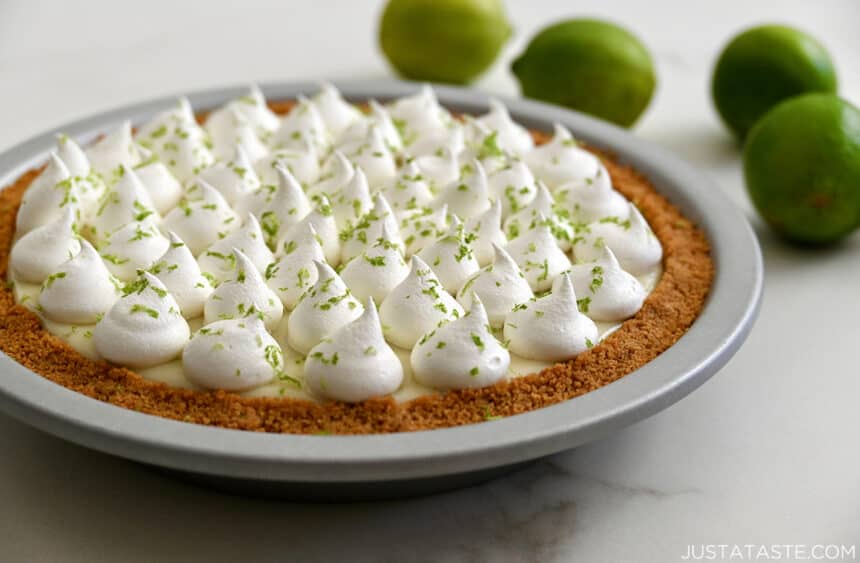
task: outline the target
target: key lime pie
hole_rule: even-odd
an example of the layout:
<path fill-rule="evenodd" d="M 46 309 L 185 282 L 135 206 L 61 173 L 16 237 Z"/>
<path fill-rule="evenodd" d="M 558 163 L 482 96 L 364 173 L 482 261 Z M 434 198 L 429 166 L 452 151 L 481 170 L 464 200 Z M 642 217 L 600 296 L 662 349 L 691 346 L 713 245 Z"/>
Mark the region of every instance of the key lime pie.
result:
<path fill-rule="evenodd" d="M 274 432 L 372 433 L 436 428 L 508 416 L 571 398 L 622 377 L 668 348 L 694 322 L 707 294 L 714 272 L 705 237 L 635 171 L 584 145 L 560 124 L 551 133 L 530 131 L 514 121 L 503 104 L 493 100 L 484 116 L 455 115 L 440 105 L 431 87 L 384 104 L 373 100 L 349 103 L 329 84 L 310 98 L 268 103 L 257 87 L 206 115 L 196 115 L 186 100 L 136 128 L 126 122 L 85 148 L 62 134 L 44 167 L 27 173 L 0 194 L 0 262 L 5 266 L 8 288 L 1 295 L 0 349 L 35 372 L 72 389 L 127 408 L 191 422 Z"/>

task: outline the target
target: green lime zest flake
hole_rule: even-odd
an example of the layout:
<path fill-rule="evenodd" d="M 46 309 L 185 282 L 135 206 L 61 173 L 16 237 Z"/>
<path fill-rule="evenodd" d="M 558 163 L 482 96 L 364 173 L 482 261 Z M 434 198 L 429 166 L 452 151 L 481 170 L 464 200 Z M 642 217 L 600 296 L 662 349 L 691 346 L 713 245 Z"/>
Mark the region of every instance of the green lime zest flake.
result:
<path fill-rule="evenodd" d="M 499 157 L 504 156 L 504 153 L 498 145 L 498 131 L 496 130 L 484 138 L 481 145 L 479 153 L 479 159 L 483 159 L 489 157 Z"/>
<path fill-rule="evenodd" d="M 591 297 L 585 297 L 577 300 L 577 306 L 580 312 L 587 314 L 588 312 L 591 301 Z"/>
<path fill-rule="evenodd" d="M 626 230 L 629 230 L 631 226 L 631 221 L 628 219 L 622 222 L 619 217 L 615 216 L 609 216 L 600 219 L 598 223 L 608 223 L 615 224 L 621 227 Z"/>
<path fill-rule="evenodd" d="M 230 269 L 234 269 L 236 265 L 236 257 L 232 254 L 225 254 L 215 251 L 207 250 L 205 253 L 206 256 L 211 256 L 220 260 L 227 262 L 228 268 Z"/>
<path fill-rule="evenodd" d="M 541 266 L 542 268 L 542 272 L 538 278 L 536 279 L 539 281 L 544 281 L 548 279 L 548 260 L 544 259 Z"/>
<path fill-rule="evenodd" d="M 498 420 L 504 418 L 503 416 L 499 415 L 493 415 L 489 404 L 485 404 L 483 407 L 483 417 L 485 421 L 489 421 Z"/>
<path fill-rule="evenodd" d="M 114 254 L 101 254 L 102 259 L 112 264 L 117 265 L 121 265 L 126 263 L 131 260 L 127 258 L 121 258 Z"/>
<path fill-rule="evenodd" d="M 338 353 L 336 352 L 331 356 L 327 358 L 322 352 L 318 351 L 310 355 L 310 358 L 315 359 L 326 365 L 335 365 L 338 363 L 339 359 Z"/>
<path fill-rule="evenodd" d="M 167 134 L 168 130 L 167 126 L 165 125 L 161 125 L 161 126 L 151 133 L 150 136 L 152 138 L 159 138 Z"/>
<path fill-rule="evenodd" d="M 67 274 L 66 272 L 59 272 L 52 274 L 47 277 L 44 283 L 44 287 L 47 288 L 51 287 L 56 280 L 59 279 L 65 278 Z"/>
<path fill-rule="evenodd" d="M 588 338 L 586 338 L 585 341 L 587 348 L 591 349 L 594 345 L 594 343 Z"/>
<path fill-rule="evenodd" d="M 384 256 L 380 256 L 370 257 L 363 253 L 363 259 L 371 265 L 375 267 L 380 267 L 386 265 L 386 261 Z"/>
<path fill-rule="evenodd" d="M 364 354 L 372 356 L 377 354 L 377 352 L 376 348 L 372 346 L 368 346 L 364 351 Z"/>
<path fill-rule="evenodd" d="M 130 312 L 131 314 L 140 313 L 144 313 L 155 319 L 159 318 L 159 312 L 152 308 L 145 306 L 141 304 L 135 304 L 131 307 Z"/>
<path fill-rule="evenodd" d="M 145 278 L 141 277 L 125 285 L 123 289 L 123 295 L 126 296 L 133 294 L 142 294 L 145 289 L 149 286 L 149 282 Z"/>
<path fill-rule="evenodd" d="M 279 270 L 279 267 L 276 262 L 271 262 L 273 263 L 268 264 L 265 271 L 265 279 L 268 280 L 272 279 L 276 275 Z"/>
<path fill-rule="evenodd" d="M 544 317 L 545 313 L 545 312 L 537 310 L 535 311 L 535 315 L 537 318 L 541 318 Z"/>
<path fill-rule="evenodd" d="M 265 211 L 260 217 L 260 226 L 262 230 L 270 239 L 274 239 L 277 235 L 280 229 L 281 223 L 277 215 L 274 211 Z"/>
<path fill-rule="evenodd" d="M 484 350 L 485 346 L 483 341 L 481 337 L 477 334 L 475 333 L 471 333 L 470 336 L 472 341 L 480 350 Z"/>
<path fill-rule="evenodd" d="M 442 349 L 446 347 L 447 343 L 444 341 L 438 341 L 436 345 L 436 349 Z"/>
<path fill-rule="evenodd" d="M 602 285 L 604 280 L 603 275 L 604 272 L 602 266 L 594 266 L 591 271 L 592 276 L 593 276 L 589 286 L 590 292 L 595 293 Z"/>
<path fill-rule="evenodd" d="M 299 288 L 304 287 L 310 278 L 310 273 L 307 268 L 302 268 L 297 271 L 297 280 Z"/>
<path fill-rule="evenodd" d="M 267 345 L 264 349 L 264 356 L 265 360 L 276 373 L 280 373 L 283 365 L 283 358 L 281 349 L 276 345 Z"/>
<path fill-rule="evenodd" d="M 143 230 L 139 225 L 135 227 L 135 232 L 134 236 L 129 239 L 129 242 L 132 242 L 142 240 L 145 238 L 149 238 L 153 237 L 153 232 Z"/>
<path fill-rule="evenodd" d="M 281 381 L 289 384 L 301 390 L 302 385 L 300 380 L 286 373 L 285 371 L 281 370 L 275 376 Z"/>
<path fill-rule="evenodd" d="M 464 183 L 457 185 L 457 191 L 464 192 L 468 191 L 469 189 L 468 185 Z"/>
<path fill-rule="evenodd" d="M 154 213 L 154 211 L 148 208 L 141 203 L 137 199 L 133 203 L 133 209 L 137 212 L 133 219 L 136 221 L 142 221 Z"/>
<path fill-rule="evenodd" d="M 286 241 L 283 245 L 283 249 L 286 256 L 290 254 L 296 250 L 298 245 L 297 244 L 295 240 L 288 240 L 290 241 Z"/>
<path fill-rule="evenodd" d="M 476 365 L 476 367 L 474 367 L 469 371 L 469 375 L 473 377 L 477 376 L 479 373 L 479 369 Z"/>

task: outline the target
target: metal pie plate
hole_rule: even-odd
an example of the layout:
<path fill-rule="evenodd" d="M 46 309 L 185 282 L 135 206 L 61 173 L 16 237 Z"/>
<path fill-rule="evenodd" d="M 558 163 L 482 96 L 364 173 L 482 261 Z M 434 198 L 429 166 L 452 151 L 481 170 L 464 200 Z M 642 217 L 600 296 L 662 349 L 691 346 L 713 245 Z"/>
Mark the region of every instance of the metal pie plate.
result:
<path fill-rule="evenodd" d="M 255 433 L 185 423 L 131 411 L 74 392 L 43 378 L 0 353 L 0 410 L 37 428 L 83 446 L 144 463 L 209 486 L 250 494 L 322 501 L 376 499 L 423 494 L 473 484 L 522 465 L 534 459 L 577 446 L 634 423 L 670 406 L 706 381 L 730 359 L 744 341 L 757 315 L 764 273 L 758 242 L 741 212 L 703 174 L 670 153 L 612 125 L 562 108 L 527 100 L 504 99 L 514 119 L 528 127 L 551 131 L 554 122 L 560 122 L 589 144 L 612 151 L 621 162 L 632 165 L 689 218 L 703 228 L 711 244 L 716 274 L 710 295 L 699 318 L 677 343 L 645 366 L 604 387 L 568 401 L 501 420 L 430 431 L 361 436 L 317 436 Z M 63 131 L 85 143 L 127 119 L 138 125 L 176 103 L 173 97 L 126 106 L 63 125 L 0 153 L 0 185 L 8 185 L 23 172 L 44 162 L 54 145 L 56 132 Z M 395 81 L 342 82 L 337 85 L 350 100 L 388 99 L 417 92 L 419 85 Z M 471 113 L 485 113 L 489 96 L 473 90 L 438 85 L 436 89 L 440 102 L 449 109 Z M 196 110 L 212 109 L 244 93 L 245 87 L 204 90 L 187 95 Z M 316 83 L 283 82 L 261 85 L 267 99 L 287 99 L 317 91 Z"/>

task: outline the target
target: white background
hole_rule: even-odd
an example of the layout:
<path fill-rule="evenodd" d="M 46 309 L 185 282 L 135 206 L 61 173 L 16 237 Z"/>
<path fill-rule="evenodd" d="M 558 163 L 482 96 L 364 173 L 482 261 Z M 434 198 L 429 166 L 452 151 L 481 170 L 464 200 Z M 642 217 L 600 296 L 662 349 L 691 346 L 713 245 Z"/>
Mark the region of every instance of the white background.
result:
<path fill-rule="evenodd" d="M 225 496 L 183 484 L 136 465 L 69 445 L 0 415 L 0 561 L 256 561 L 260 560 L 477 561 L 676 561 L 691 543 L 860 543 L 860 234 L 833 249 L 803 250 L 781 244 L 752 215 L 743 187 L 737 148 L 718 121 L 708 96 L 711 67 L 721 46 L 737 31 L 756 23 L 777 21 L 798 25 L 823 40 L 837 61 L 843 96 L 860 104 L 860 4 L 857 0 L 779 1 L 507 0 L 516 35 L 495 67 L 476 87 L 503 94 L 517 93 L 507 65 L 540 26 L 566 16 L 600 16 L 622 23 L 642 38 L 655 56 L 660 85 L 650 108 L 636 130 L 638 136 L 667 146 L 700 167 L 750 215 L 762 243 L 768 275 L 762 314 L 749 340 L 731 363 L 703 388 L 665 412 L 602 441 L 547 459 L 518 474 L 472 489 L 418 500 L 345 506 L 298 505 Z M 137 2 L 37 2 L 1 0 L 0 5 L 0 150 L 69 120 L 118 105 L 197 88 L 260 80 L 373 78 L 391 76 L 375 44 L 380 1 L 183 2 L 168 0 Z"/>

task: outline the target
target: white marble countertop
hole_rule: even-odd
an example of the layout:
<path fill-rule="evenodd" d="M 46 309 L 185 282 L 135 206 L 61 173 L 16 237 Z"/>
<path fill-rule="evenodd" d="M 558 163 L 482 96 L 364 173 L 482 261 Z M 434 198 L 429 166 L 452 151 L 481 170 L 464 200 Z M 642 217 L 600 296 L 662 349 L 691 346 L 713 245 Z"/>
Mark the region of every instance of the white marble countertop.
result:
<path fill-rule="evenodd" d="M 0 415 L 0 559 L 4 561 L 394 561 L 676 561 L 686 554 L 689 544 L 860 544 L 860 373 L 857 353 L 860 331 L 860 234 L 836 248 L 812 251 L 788 247 L 772 237 L 752 215 L 742 184 L 738 150 L 718 121 L 708 97 L 710 71 L 718 50 L 739 28 L 765 21 L 788 22 L 805 28 L 824 41 L 836 58 L 844 96 L 860 104 L 860 3 L 855 0 L 684 1 L 507 0 L 517 34 L 498 64 L 476 87 L 505 94 L 517 92 L 506 66 L 539 25 L 570 15 L 606 16 L 631 28 L 648 43 L 657 61 L 660 84 L 656 98 L 635 133 L 664 145 L 700 167 L 751 216 L 764 250 L 767 278 L 762 314 L 748 341 L 728 366 L 698 391 L 661 414 L 596 443 L 538 462 L 524 471 L 475 488 L 422 499 L 343 506 L 298 505 L 225 496 L 189 486 L 136 465 L 70 445 Z M 290 1 L 226 3 L 153 0 L 143 3 L 4 0 L 0 7 L 0 149 L 71 119 L 125 103 L 201 87 L 258 80 L 380 77 L 390 75 L 374 43 L 379 2 Z"/>

